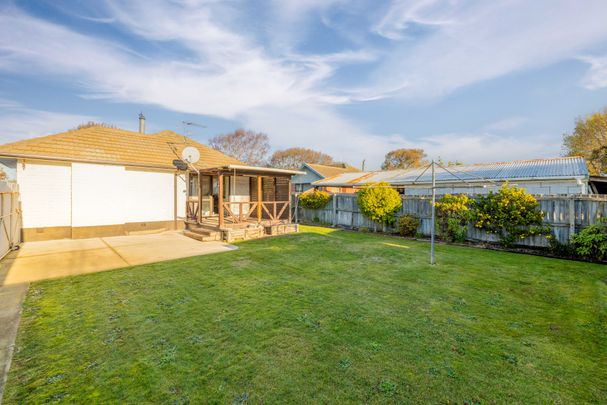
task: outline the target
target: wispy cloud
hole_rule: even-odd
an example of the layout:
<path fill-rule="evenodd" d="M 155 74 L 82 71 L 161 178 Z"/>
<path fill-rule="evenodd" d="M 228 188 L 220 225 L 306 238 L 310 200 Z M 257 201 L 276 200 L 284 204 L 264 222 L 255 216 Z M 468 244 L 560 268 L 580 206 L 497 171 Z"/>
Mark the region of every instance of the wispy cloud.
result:
<path fill-rule="evenodd" d="M 371 93 L 377 94 L 379 89 L 387 89 L 387 94 L 392 95 L 392 89 L 397 85 L 402 85 L 401 96 L 409 98 L 430 98 L 442 96 L 464 86 L 495 78 L 525 69 L 538 68 L 562 60 L 576 58 L 581 50 L 607 41 L 607 24 L 596 16 L 607 14 L 607 3 L 601 0 L 591 0 L 584 2 L 584 8 L 575 2 L 563 1 L 486 1 L 438 3 L 431 1 L 420 0 L 399 2 L 387 14 L 388 21 L 380 24 L 382 34 L 389 37 L 398 37 L 403 30 L 406 34 L 407 23 L 416 21 L 421 24 L 435 24 L 435 29 L 417 40 L 397 43 L 390 57 L 378 68 L 373 81 L 365 87 Z M 572 20 L 584 22 L 570 29 Z"/>
<path fill-rule="evenodd" d="M 400 40 L 406 38 L 409 34 L 409 29 L 418 25 L 430 27 L 449 25 L 455 23 L 455 17 L 453 14 L 457 2 L 447 2 L 436 0 L 397 0 L 392 2 L 385 14 L 373 28 L 373 31 L 384 37 L 395 40 Z"/>
<path fill-rule="evenodd" d="M 607 87 L 607 56 L 600 57 L 590 56 L 581 58 L 581 60 L 589 64 L 590 68 L 586 74 L 582 79 L 582 84 L 586 89 L 594 90 L 602 88 Z"/>
<path fill-rule="evenodd" d="M 64 113 L 27 108 L 20 103 L 12 100 L 0 99 L 0 143 L 6 143 L 15 141 L 26 138 L 61 132 L 85 122 L 98 120 L 98 117 L 84 115 Z"/>
<path fill-rule="evenodd" d="M 511 130 L 519 127 L 527 122 L 527 118 L 518 116 L 508 117 L 488 124 L 483 127 L 484 131 L 492 132 L 496 131 L 498 132 Z"/>
<path fill-rule="evenodd" d="M 588 0 L 583 7 L 569 1 L 441 2 L 430 0 L 395 0 L 384 9 L 368 1 L 368 13 L 348 26 L 349 33 L 339 33 L 344 42 L 330 52 L 311 51 L 301 45 L 307 37 L 306 22 L 315 17 L 328 22 L 331 9 L 346 12 L 362 2 L 306 0 L 268 1 L 268 18 L 258 32 L 240 11 L 246 3 L 209 1 L 160 2 L 137 0 L 126 2 L 108 0 L 95 2 L 90 16 L 80 10 L 71 17 L 107 25 L 156 48 L 157 52 L 144 52 L 131 42 L 103 39 L 25 13 L 15 6 L 0 8 L 0 70 L 68 78 L 81 87 L 84 97 L 129 103 L 150 104 L 179 112 L 215 116 L 239 121 L 269 134 L 275 147 L 298 145 L 318 148 L 354 163 L 364 158 L 377 166 L 388 149 L 409 146 L 424 147 L 431 155 L 468 160 L 545 155 L 556 142 L 543 136 L 530 141 L 496 135 L 523 124 L 517 117 L 487 125 L 472 134 L 427 135 L 421 141 L 403 135 L 379 136 L 338 112 L 336 105 L 390 98 L 415 100 L 439 97 L 467 85 L 578 56 L 588 48 L 607 39 L 607 24 L 597 16 L 607 14 L 607 4 L 601 0 Z M 583 84 L 590 89 L 606 85 L 604 58 L 586 59 L 592 66 Z M 365 65 L 354 86 L 341 86 L 331 80 L 349 65 Z M 5 123 L 17 128 L 16 121 L 28 122 L 17 110 L 4 114 Z M 89 119 L 76 115 L 64 114 L 48 118 L 58 124 Z M 39 126 L 40 120 L 33 120 L 31 132 L 53 132 L 52 125 Z M 573 19 L 585 22 L 566 31 Z"/>

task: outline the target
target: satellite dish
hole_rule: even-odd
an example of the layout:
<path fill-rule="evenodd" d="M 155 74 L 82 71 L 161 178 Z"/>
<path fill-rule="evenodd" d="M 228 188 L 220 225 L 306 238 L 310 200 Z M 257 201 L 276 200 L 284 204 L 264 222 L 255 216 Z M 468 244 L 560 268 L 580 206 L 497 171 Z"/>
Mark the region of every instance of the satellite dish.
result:
<path fill-rule="evenodd" d="M 185 148 L 184 148 L 181 155 L 183 161 L 184 161 L 191 164 L 197 163 L 200 158 L 200 152 L 194 147 L 189 146 Z"/>

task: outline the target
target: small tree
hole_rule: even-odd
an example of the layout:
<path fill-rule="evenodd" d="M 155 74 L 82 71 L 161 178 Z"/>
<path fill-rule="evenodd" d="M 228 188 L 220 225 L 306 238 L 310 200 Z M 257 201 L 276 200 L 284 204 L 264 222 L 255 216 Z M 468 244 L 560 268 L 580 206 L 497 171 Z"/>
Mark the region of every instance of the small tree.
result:
<path fill-rule="evenodd" d="M 322 152 L 300 147 L 294 147 L 288 149 L 276 151 L 273 153 L 270 159 L 270 164 L 272 167 L 288 169 L 298 169 L 305 163 L 309 163 L 327 165 L 331 165 L 335 163 L 334 159 L 330 156 Z"/>
<path fill-rule="evenodd" d="M 458 195 L 445 194 L 435 205 L 437 210 L 438 221 L 437 225 L 439 236 L 443 239 L 450 241 L 454 241 L 461 242 L 465 241 L 467 232 L 467 227 L 471 217 L 470 205 L 472 201 L 466 194 Z"/>
<path fill-rule="evenodd" d="M 270 150 L 269 137 L 263 133 L 258 133 L 250 130 L 238 129 L 231 133 L 216 136 L 210 139 L 209 144 L 212 147 L 249 165 L 264 165 Z"/>
<path fill-rule="evenodd" d="M 475 227 L 497 235 L 503 245 L 510 246 L 520 239 L 535 235 L 546 235 L 550 232 L 543 224 L 543 213 L 538 209 L 539 205 L 538 201 L 524 190 L 515 186 L 509 186 L 506 182 L 497 193 L 491 192 L 487 195 L 479 197 L 473 206 L 473 218 Z"/>
<path fill-rule="evenodd" d="M 327 192 L 315 189 L 304 193 L 299 196 L 299 201 L 302 207 L 312 209 L 319 209 L 325 207 L 327 203 L 331 200 L 331 194 Z"/>
<path fill-rule="evenodd" d="M 389 152 L 385 155 L 385 159 L 382 165 L 382 170 L 405 169 L 419 167 L 427 163 L 424 159 L 426 155 L 422 149 L 413 149 L 404 148 L 398 149 Z"/>
<path fill-rule="evenodd" d="M 386 182 L 370 183 L 358 191 L 358 204 L 360 209 L 364 216 L 383 225 L 389 225 L 395 223 L 395 213 L 402 207 L 402 202 L 400 194 Z"/>
<path fill-rule="evenodd" d="M 597 112 L 589 115 L 583 118 L 578 118 L 575 123 L 575 130 L 570 134 L 564 134 L 563 147 L 564 151 L 567 156 L 580 156 L 585 157 L 591 174 L 599 174 L 607 172 L 607 159 L 605 156 L 607 152 L 603 149 L 607 143 L 607 107 L 603 111 Z"/>
<path fill-rule="evenodd" d="M 116 125 L 109 123 L 103 122 L 87 121 L 89 122 L 79 124 L 79 125 L 71 129 L 72 130 L 77 130 L 95 127 L 100 127 L 104 128 L 117 129 Z"/>

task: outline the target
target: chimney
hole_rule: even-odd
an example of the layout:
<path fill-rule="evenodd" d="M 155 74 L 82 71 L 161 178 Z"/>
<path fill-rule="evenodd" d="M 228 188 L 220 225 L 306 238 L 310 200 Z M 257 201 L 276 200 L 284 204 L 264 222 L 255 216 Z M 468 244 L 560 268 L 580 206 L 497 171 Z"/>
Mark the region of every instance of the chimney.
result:
<path fill-rule="evenodd" d="M 145 117 L 142 112 L 139 115 L 139 133 L 144 134 L 145 132 Z"/>

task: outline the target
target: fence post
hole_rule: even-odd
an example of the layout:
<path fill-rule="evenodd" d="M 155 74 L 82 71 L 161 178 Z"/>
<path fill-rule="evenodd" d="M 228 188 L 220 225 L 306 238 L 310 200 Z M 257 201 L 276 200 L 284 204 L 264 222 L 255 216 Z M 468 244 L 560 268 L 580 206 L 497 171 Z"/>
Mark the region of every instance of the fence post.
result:
<path fill-rule="evenodd" d="M 332 200 L 332 225 L 334 228 L 337 224 L 337 201 L 338 195 L 336 194 L 334 194 Z"/>
<path fill-rule="evenodd" d="M 575 196 L 571 196 L 569 202 L 569 240 L 570 242 L 575 233 L 575 219 L 576 221 L 575 214 Z"/>

